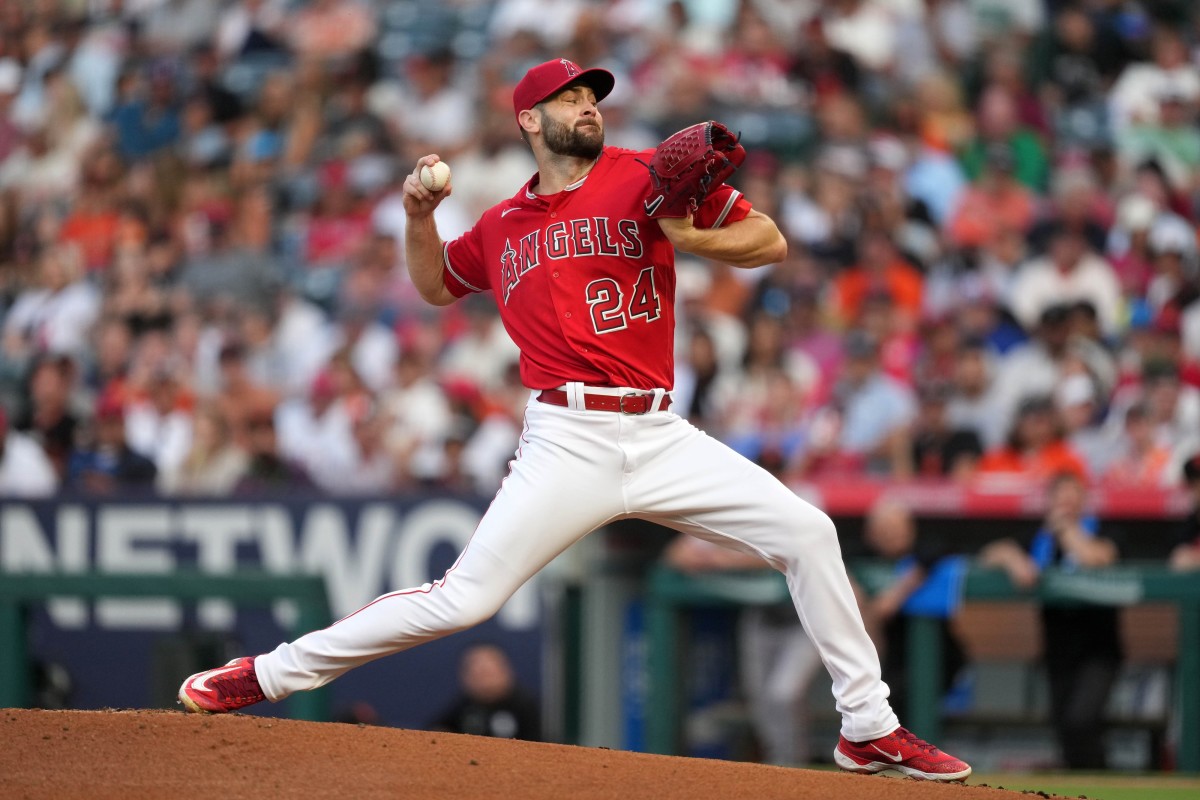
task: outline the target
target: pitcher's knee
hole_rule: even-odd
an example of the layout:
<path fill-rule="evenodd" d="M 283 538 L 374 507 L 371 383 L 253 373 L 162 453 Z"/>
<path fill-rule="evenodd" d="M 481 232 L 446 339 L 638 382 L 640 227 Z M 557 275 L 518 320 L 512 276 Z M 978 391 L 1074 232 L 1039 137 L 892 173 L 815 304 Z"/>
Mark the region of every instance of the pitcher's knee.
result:
<path fill-rule="evenodd" d="M 481 596 L 455 598 L 446 609 L 443 616 L 447 629 L 454 631 L 465 630 L 487 621 L 498 612 L 506 598 L 496 598 Z"/>
<path fill-rule="evenodd" d="M 793 518 L 789 526 L 789 534 L 787 538 L 787 560 L 801 559 L 810 561 L 814 556 L 827 552 L 840 553 L 840 547 L 836 526 L 828 515 L 816 508 L 808 506 L 804 513 Z"/>
<path fill-rule="evenodd" d="M 837 528 L 832 519 L 824 512 L 814 507 L 809 507 L 806 514 L 799 518 L 796 525 L 797 536 L 803 548 L 820 547 L 839 547 Z"/>

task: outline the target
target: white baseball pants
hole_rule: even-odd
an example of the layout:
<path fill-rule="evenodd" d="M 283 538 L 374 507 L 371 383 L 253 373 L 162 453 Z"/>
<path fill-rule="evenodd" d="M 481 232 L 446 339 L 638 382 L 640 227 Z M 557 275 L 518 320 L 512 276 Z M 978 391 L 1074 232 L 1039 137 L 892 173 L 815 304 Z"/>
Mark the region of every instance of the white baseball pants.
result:
<path fill-rule="evenodd" d="M 257 676 L 266 696 L 275 702 L 297 691 L 319 688 L 354 667 L 473 626 L 491 617 L 522 584 L 588 532 L 623 517 L 641 518 L 739 550 L 756 553 L 785 575 L 801 621 L 831 676 L 844 737 L 858 742 L 885 735 L 899 726 L 881 676 L 878 654 L 866 632 L 842 560 L 835 527 L 827 515 L 798 497 L 774 477 L 670 411 L 633 415 L 550 406 L 530 397 L 519 446 L 511 470 L 458 560 L 439 581 L 385 595 L 327 628 L 312 632 L 255 659 Z"/>

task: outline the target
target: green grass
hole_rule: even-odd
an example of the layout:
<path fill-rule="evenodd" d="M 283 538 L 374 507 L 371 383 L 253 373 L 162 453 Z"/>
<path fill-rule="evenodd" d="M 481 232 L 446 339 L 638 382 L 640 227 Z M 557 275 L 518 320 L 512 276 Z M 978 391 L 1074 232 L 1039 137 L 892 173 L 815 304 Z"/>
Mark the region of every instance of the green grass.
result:
<path fill-rule="evenodd" d="M 1200 778 L 1196 777 L 1077 774 L 1054 773 L 1045 775 L 1031 774 L 997 774 L 973 776 L 968 783 L 1015 790 L 1036 791 L 1073 798 L 1084 796 L 1093 800 L 1197 800 L 1200 796 Z"/>

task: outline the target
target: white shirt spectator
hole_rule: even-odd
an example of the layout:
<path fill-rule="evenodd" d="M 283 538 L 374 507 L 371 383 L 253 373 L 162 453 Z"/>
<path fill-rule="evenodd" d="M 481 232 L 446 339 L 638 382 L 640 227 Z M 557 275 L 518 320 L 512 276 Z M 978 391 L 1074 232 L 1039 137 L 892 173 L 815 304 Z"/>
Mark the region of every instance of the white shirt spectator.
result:
<path fill-rule="evenodd" d="M 438 207 L 438 211 L 450 201 L 462 198 L 459 202 L 469 204 L 470 208 L 465 210 L 476 218 L 488 208 L 513 196 L 515 187 L 521 187 L 538 170 L 531 153 L 526 147 L 515 145 L 503 148 L 494 154 L 486 154 L 475 148 L 468 150 L 456 157 L 452 179 L 455 191 L 451 198 Z"/>
<path fill-rule="evenodd" d="M 192 442 L 192 417 L 189 412 L 179 409 L 173 409 L 164 415 L 149 401 L 132 403 L 126 410 L 126 441 L 131 448 L 154 462 L 160 473 L 175 470 L 184 460 L 191 448 Z"/>
<path fill-rule="evenodd" d="M 6 434 L 0 427 L 0 497 L 20 497 L 24 498 L 45 497 L 52 495 L 58 487 L 58 478 L 49 459 L 39 444 L 33 438 L 9 429 Z"/>
<path fill-rule="evenodd" d="M 1042 257 L 1031 260 L 1021 267 L 1013 284 L 1009 301 L 1010 309 L 1027 331 L 1035 328 L 1042 313 L 1050 306 L 1087 300 L 1095 307 L 1101 329 L 1108 336 L 1118 332 L 1122 307 L 1121 287 L 1111 264 L 1101 257 L 1090 253 L 1085 255 L 1066 273 L 1057 267 L 1049 257 Z"/>
<path fill-rule="evenodd" d="M 1194 65 L 1185 63 L 1168 70 L 1154 63 L 1132 63 L 1122 72 L 1109 94 L 1110 125 L 1114 131 L 1122 131 L 1135 120 L 1150 125 L 1159 120 L 1160 98 L 1165 94 L 1174 94 L 1193 104 L 1200 99 L 1200 73 Z"/>
<path fill-rule="evenodd" d="M 574 35 L 578 20 L 586 5 L 580 0 L 500 0 L 494 9 L 490 25 L 490 38 L 497 40 L 507 39 L 518 33 L 527 32 L 535 34 L 548 48 L 555 50 L 567 44 Z"/>
<path fill-rule="evenodd" d="M 450 434 L 454 421 L 446 396 L 432 377 L 424 377 L 405 387 L 396 386 L 382 396 L 381 405 L 391 421 L 386 442 L 388 449 L 403 459 L 408 473 L 418 479 L 435 479 L 443 473 L 444 465 L 443 440 Z"/>
<path fill-rule="evenodd" d="M 1033 34 L 1045 28 L 1045 13 L 1043 0 L 968 0 L 968 4 L 973 15 L 975 24 L 982 37 L 991 40 L 1001 38 L 1010 33 Z"/>
<path fill-rule="evenodd" d="M 885 70 L 893 64 L 896 54 L 897 28 L 891 14 L 881 1 L 875 0 L 861 0 L 850 13 L 835 12 L 827 14 L 824 20 L 824 28 L 827 39 L 834 48 L 849 54 L 864 68 L 874 71 Z"/>
<path fill-rule="evenodd" d="M 439 364 L 439 372 L 447 377 L 464 378 L 477 387 L 486 388 L 497 386 L 501 381 L 507 369 L 519 360 L 519 350 L 507 333 L 497 316 L 482 330 L 470 330 L 454 340 L 447 348 Z"/>
<path fill-rule="evenodd" d="M 339 399 L 333 403 L 317 421 L 316 436 L 307 451 L 305 465 L 314 482 L 324 490 L 338 494 L 369 494 L 383 492 L 393 488 L 395 469 L 393 457 L 380 440 L 370 452 L 365 452 L 355 433 L 361 410 L 356 408 L 357 399 L 350 401 Z"/>
<path fill-rule="evenodd" d="M 217 50 L 223 59 L 235 57 L 240 53 L 253 30 L 269 33 L 277 33 L 281 29 L 288 0 L 254 0 L 250 2 L 243 1 L 235 3 L 223 11 L 218 22 L 215 38 Z"/>
<path fill-rule="evenodd" d="M 5 322 L 5 336 L 21 336 L 40 351 L 74 354 L 85 353 L 90 346 L 89 333 L 100 311 L 100 297 L 95 287 L 85 281 L 77 281 L 57 290 L 41 288 L 28 290 L 20 295 L 8 313 Z"/>

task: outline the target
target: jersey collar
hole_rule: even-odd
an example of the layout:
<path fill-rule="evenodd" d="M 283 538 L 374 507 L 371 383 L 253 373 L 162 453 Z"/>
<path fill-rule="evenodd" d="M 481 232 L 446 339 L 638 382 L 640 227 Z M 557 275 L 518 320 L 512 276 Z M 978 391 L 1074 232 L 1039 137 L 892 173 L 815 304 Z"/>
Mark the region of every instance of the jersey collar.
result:
<path fill-rule="evenodd" d="M 534 192 L 532 187 L 536 185 L 540 178 L 540 172 L 536 172 L 525 185 L 519 195 L 531 202 L 543 204 L 554 195 L 540 195 Z M 603 150 L 601 154 L 594 162 L 591 169 L 582 177 L 578 180 L 568 185 L 562 190 L 567 192 L 574 191 L 582 187 L 590 175 L 594 173 L 597 165 L 604 154 Z"/>

